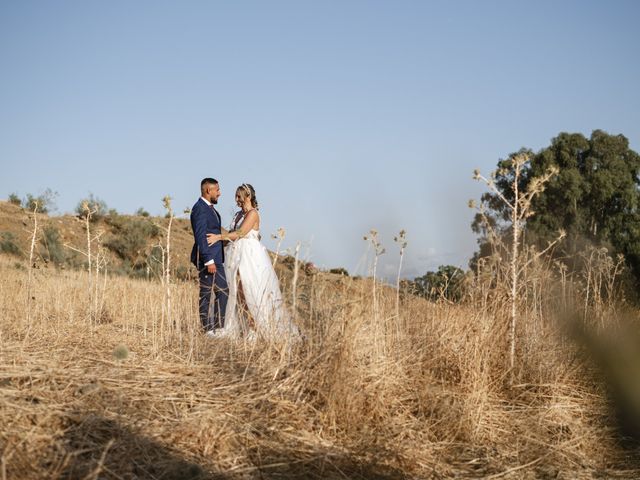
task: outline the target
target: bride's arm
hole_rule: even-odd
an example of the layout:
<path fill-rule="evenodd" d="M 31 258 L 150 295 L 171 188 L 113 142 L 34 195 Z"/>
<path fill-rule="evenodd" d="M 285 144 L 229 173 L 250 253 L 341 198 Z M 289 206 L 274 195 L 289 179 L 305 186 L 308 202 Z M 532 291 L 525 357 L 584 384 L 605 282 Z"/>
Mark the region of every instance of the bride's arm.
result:
<path fill-rule="evenodd" d="M 207 234 L 207 241 L 209 245 L 212 245 L 218 241 L 223 240 L 236 240 L 245 236 L 254 228 L 258 221 L 258 215 L 256 211 L 252 209 L 245 217 L 242 223 L 238 229 L 233 231 L 227 231 L 223 229 L 221 234 Z"/>
<path fill-rule="evenodd" d="M 243 221 L 238 229 L 233 231 L 222 234 L 222 240 L 236 240 L 245 236 L 255 227 L 258 221 L 258 215 L 255 210 L 251 210 L 251 211 L 247 213 Z"/>

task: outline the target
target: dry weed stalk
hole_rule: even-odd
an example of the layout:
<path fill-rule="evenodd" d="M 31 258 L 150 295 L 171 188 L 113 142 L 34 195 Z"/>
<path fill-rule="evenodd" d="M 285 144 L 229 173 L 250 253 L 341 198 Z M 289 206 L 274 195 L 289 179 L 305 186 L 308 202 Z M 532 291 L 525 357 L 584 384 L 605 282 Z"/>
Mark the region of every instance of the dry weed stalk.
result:
<path fill-rule="evenodd" d="M 396 242 L 400 249 L 399 256 L 398 272 L 396 282 L 396 289 L 397 293 L 396 298 L 396 315 L 399 319 L 400 313 L 399 314 L 400 292 L 400 282 L 404 252 L 407 246 L 406 233 L 404 229 L 399 232 L 398 236 L 394 237 L 394 242 Z"/>
<path fill-rule="evenodd" d="M 297 300 L 298 296 L 297 294 L 297 290 L 299 275 L 299 255 L 301 246 L 300 243 L 297 243 L 295 248 L 294 259 L 294 269 L 292 285 L 292 299 L 294 322 L 297 315 Z"/>
<path fill-rule="evenodd" d="M 100 229 L 96 233 L 95 237 L 96 247 L 96 251 L 94 259 L 94 271 L 92 299 L 92 311 L 91 315 L 95 322 L 102 322 L 105 311 L 105 295 L 108 278 L 108 273 L 107 269 L 108 261 L 107 257 L 100 241 L 104 231 Z M 102 284 L 100 287 L 100 277 L 102 271 Z"/>
<path fill-rule="evenodd" d="M 404 229 L 399 232 L 398 236 L 394 237 L 394 242 L 396 242 L 400 248 L 399 255 L 399 260 L 397 277 L 396 282 L 396 335 L 399 339 L 400 333 L 401 324 L 400 317 L 400 287 L 402 266 L 404 254 L 407 244 L 406 237 L 406 233 Z"/>
<path fill-rule="evenodd" d="M 167 213 L 169 219 L 167 227 L 165 228 L 166 234 L 166 262 L 165 259 L 165 250 L 163 250 L 163 273 L 164 297 L 162 324 L 164 324 L 165 316 L 166 318 L 167 325 L 172 326 L 171 301 L 171 277 L 170 273 L 171 245 L 171 229 L 174 217 L 174 215 L 171 204 L 171 197 L 167 194 L 163 199 L 163 205 Z M 163 325 L 161 325 L 161 330 L 163 330 Z"/>
<path fill-rule="evenodd" d="M 372 289 L 373 289 L 372 293 L 374 304 L 374 311 L 378 310 L 377 309 L 376 302 L 376 291 L 377 269 L 378 260 L 380 256 L 387 252 L 386 250 L 378 240 L 378 233 L 375 229 L 371 229 L 369 233 L 370 234 L 363 237 L 365 241 L 369 241 L 372 246 L 374 251 L 374 255 L 372 269 L 372 276 L 373 280 Z"/>
<path fill-rule="evenodd" d="M 273 267 L 275 268 L 278 258 L 282 242 L 285 238 L 286 232 L 284 228 L 280 227 L 277 231 L 276 234 L 271 234 L 271 238 L 275 240 L 277 239 L 278 241 L 276 245 L 276 248 L 273 261 Z"/>
<path fill-rule="evenodd" d="M 364 235 L 363 239 L 369 242 L 373 248 L 374 255 L 372 269 L 372 290 L 373 312 L 374 330 L 375 328 L 376 354 L 380 354 L 379 344 L 378 344 L 380 335 L 378 331 L 380 322 L 379 320 L 380 315 L 377 291 L 377 265 L 380 256 L 384 254 L 386 250 L 378 240 L 378 233 L 375 229 L 371 229 L 368 235 Z"/>
<path fill-rule="evenodd" d="M 524 222 L 534 213 L 531 209 L 531 204 L 534 197 L 543 191 L 547 182 L 559 172 L 558 167 L 554 166 L 550 167 L 542 176 L 531 179 L 525 192 L 521 192 L 519 186 L 523 169 L 529 161 L 529 154 L 521 153 L 511 157 L 509 167 L 497 173 L 503 174 L 511 173 L 513 177 L 511 185 L 513 200 L 507 199 L 496 185 L 495 180 L 496 176 L 495 172 L 488 180 L 477 169 L 474 173 L 474 179 L 484 182 L 489 188 L 502 202 L 510 212 L 511 232 L 510 257 L 509 261 L 510 269 L 510 299 L 511 305 L 509 331 L 509 366 L 511 382 L 513 380 L 515 361 L 517 317 L 517 297 L 520 277 L 519 262 L 519 251 L 520 235 L 524 227 Z"/>
<path fill-rule="evenodd" d="M 88 201 L 82 202 L 82 210 L 84 213 L 86 236 L 86 252 L 65 243 L 64 246 L 83 255 L 87 258 L 87 287 L 88 293 L 87 297 L 89 308 L 89 321 L 95 324 L 101 321 L 104 313 L 105 298 L 105 294 L 108 276 L 107 275 L 107 265 L 108 261 L 101 244 L 100 240 L 104 233 L 103 229 L 98 229 L 94 237 L 91 236 L 91 217 L 98 211 L 96 207 L 92 209 Z M 92 252 L 92 244 L 96 242 L 96 251 L 95 256 Z M 102 270 L 103 276 L 102 289 L 100 289 L 100 274 Z"/>
<path fill-rule="evenodd" d="M 591 247 L 579 254 L 584 266 L 582 277 L 584 281 L 584 291 L 583 318 L 586 322 L 590 316 L 600 322 L 599 327 L 604 328 L 604 318 L 615 318 L 614 312 L 616 305 L 616 289 L 619 283 L 617 281 L 624 269 L 625 264 L 623 255 L 618 254 L 615 260 L 610 256 L 606 247 Z"/>
<path fill-rule="evenodd" d="M 37 215 L 38 207 L 38 200 L 34 201 L 33 220 L 33 229 L 31 237 L 30 251 L 29 258 L 28 268 L 27 291 L 27 301 L 26 305 L 27 315 L 27 324 L 31 326 L 31 302 L 32 292 L 31 288 L 32 278 L 32 269 L 34 268 L 33 261 L 35 247 L 37 235 L 38 227 Z"/>
<path fill-rule="evenodd" d="M 93 303 L 91 299 L 93 290 L 92 287 L 92 263 L 91 240 L 90 223 L 92 214 L 96 211 L 92 209 L 88 201 L 84 201 L 82 205 L 82 209 L 85 213 L 85 218 L 86 240 L 87 248 L 88 276 L 88 282 L 89 300 L 91 306 Z M 89 316 L 93 319 L 93 316 Z"/>

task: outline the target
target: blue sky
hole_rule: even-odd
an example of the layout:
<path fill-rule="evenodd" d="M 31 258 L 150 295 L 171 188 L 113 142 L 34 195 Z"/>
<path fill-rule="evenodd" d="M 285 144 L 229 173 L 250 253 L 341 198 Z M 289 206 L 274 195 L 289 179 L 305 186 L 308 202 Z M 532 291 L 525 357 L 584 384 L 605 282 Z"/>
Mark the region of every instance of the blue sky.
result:
<path fill-rule="evenodd" d="M 392 238 L 403 227 L 408 233 L 406 276 L 413 277 L 444 263 L 465 266 L 475 247 L 467 199 L 479 197 L 483 189 L 471 179 L 475 167 L 489 173 L 499 159 L 524 146 L 539 150 L 561 131 L 589 133 L 597 128 L 629 137 L 633 150 L 640 151 L 640 30 L 640 1 L 542 1 L 378 1 L 168 2 L 4 1 L 0 7 L 0 196 L 57 190 L 59 212 L 70 212 L 90 191 L 121 212 L 133 212 L 139 207 L 160 214 L 163 195 L 170 194 L 178 211 L 195 203 L 201 177 L 213 176 L 221 182 L 220 212 L 230 221 L 235 187 L 244 182 L 253 183 L 261 204 L 265 238 L 281 226 L 287 230 L 285 248 L 302 241 L 304 255 L 322 267 L 340 266 L 363 273 L 364 233 L 376 227 L 388 251 L 381 260 L 383 273 L 391 275 L 399 258 Z"/>

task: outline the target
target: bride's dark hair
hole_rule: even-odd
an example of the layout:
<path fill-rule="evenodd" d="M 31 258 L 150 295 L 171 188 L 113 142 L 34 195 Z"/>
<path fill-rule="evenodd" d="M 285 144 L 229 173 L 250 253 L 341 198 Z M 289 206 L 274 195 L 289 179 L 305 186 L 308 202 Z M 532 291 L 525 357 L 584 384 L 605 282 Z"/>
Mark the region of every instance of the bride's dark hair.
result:
<path fill-rule="evenodd" d="M 248 196 L 249 196 L 253 208 L 258 209 L 258 202 L 256 196 L 255 191 L 252 185 L 244 183 L 236 189 L 241 193 L 243 200 Z"/>

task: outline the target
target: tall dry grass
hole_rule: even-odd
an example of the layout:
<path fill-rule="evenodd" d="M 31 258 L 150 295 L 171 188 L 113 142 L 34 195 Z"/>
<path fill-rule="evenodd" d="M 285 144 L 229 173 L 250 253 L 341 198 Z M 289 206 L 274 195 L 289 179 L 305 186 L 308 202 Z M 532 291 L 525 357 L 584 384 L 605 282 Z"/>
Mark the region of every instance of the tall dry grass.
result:
<path fill-rule="evenodd" d="M 308 275 L 281 260 L 278 269 L 289 305 L 296 288 L 296 319 L 307 340 L 291 346 L 277 342 L 248 342 L 206 338 L 199 330 L 196 284 L 174 282 L 163 286 L 156 282 L 109 277 L 104 292 L 104 305 L 99 321 L 91 321 L 92 307 L 86 293 L 88 273 L 41 269 L 32 270 L 33 293 L 30 321 L 25 313 L 24 296 L 30 273 L 0 256 L 0 339 L 0 478 L 147 478 L 170 479 L 207 478 L 446 478 L 459 477 L 508 478 L 592 478 L 596 475 L 632 478 L 640 474 L 626 449 L 619 446 L 605 393 L 571 343 L 557 333 L 561 328 L 547 311 L 544 300 L 557 286 L 548 265 L 534 263 L 522 283 L 529 286 L 521 297 L 516 366 L 510 370 L 508 331 L 511 308 L 509 291 L 496 284 L 497 275 L 477 276 L 465 304 L 432 303 L 405 294 L 398 302 L 396 290 L 372 281 L 322 273 Z M 171 303 L 166 302 L 166 287 L 171 288 Z M 293 269 L 300 275 L 293 285 Z"/>

